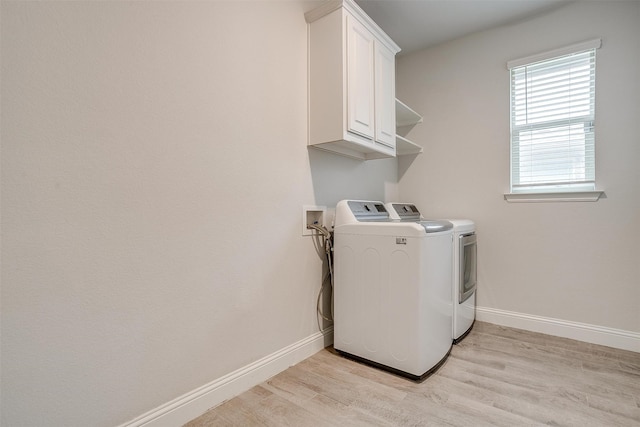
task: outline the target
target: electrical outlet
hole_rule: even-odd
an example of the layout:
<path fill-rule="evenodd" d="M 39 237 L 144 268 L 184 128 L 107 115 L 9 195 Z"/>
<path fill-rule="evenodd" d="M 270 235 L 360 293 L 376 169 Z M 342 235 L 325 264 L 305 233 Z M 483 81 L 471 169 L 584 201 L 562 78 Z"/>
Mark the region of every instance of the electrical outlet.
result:
<path fill-rule="evenodd" d="M 310 236 L 314 234 L 315 230 L 307 228 L 307 226 L 312 224 L 320 226 L 325 226 L 325 222 L 326 206 L 320 206 L 304 205 L 302 215 L 302 228 L 303 226 L 302 235 L 304 236 L 308 235 Z"/>

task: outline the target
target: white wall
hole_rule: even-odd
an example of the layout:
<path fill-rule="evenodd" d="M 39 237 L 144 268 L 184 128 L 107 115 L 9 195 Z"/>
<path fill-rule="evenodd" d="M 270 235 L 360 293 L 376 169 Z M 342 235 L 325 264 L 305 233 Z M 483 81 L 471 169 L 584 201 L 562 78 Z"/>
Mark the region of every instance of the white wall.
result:
<path fill-rule="evenodd" d="M 398 97 L 424 115 L 424 122 L 411 130 L 410 138 L 424 146 L 424 154 L 399 161 L 399 189 L 402 200 L 415 201 L 430 217 L 467 217 L 477 221 L 479 261 L 478 306 L 635 332 L 640 332 L 640 282 L 638 278 L 640 219 L 640 79 L 640 2 L 573 2 L 549 14 L 524 22 L 483 32 L 400 58 L 398 62 Z M 597 53 L 596 126 L 596 186 L 606 192 L 606 197 L 594 203 L 507 203 L 502 195 L 509 190 L 509 75 L 505 65 L 507 61 L 594 38 L 602 38 L 602 47 Z"/>
<path fill-rule="evenodd" d="M 2 263 L 2 391 L 2 426 L 107 426 L 120 424 L 318 331 L 315 307 L 323 267 L 309 237 L 301 237 L 303 204 L 335 205 L 342 198 L 393 199 L 397 193 L 396 160 L 360 162 L 306 149 L 306 25 L 303 14 L 315 4 L 301 1 L 265 2 L 1 2 Z"/>

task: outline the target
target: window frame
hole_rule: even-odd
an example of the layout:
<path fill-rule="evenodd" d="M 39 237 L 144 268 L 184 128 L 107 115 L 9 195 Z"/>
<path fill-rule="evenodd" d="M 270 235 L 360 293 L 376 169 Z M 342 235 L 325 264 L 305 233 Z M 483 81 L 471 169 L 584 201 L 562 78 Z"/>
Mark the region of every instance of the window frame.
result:
<path fill-rule="evenodd" d="M 597 201 L 604 192 L 595 188 L 595 177 L 592 185 L 586 182 L 578 185 L 569 182 L 560 184 L 555 183 L 546 185 L 544 183 L 532 184 L 528 188 L 514 189 L 513 180 L 514 140 L 512 130 L 512 116 L 515 110 L 512 104 L 513 94 L 512 69 L 559 58 L 564 56 L 581 53 L 588 51 L 594 51 L 601 47 L 601 39 L 595 39 L 546 52 L 522 58 L 507 62 L 507 67 L 509 71 L 510 87 L 509 91 L 510 101 L 509 105 L 510 137 L 510 154 L 509 186 L 510 192 L 504 194 L 505 201 L 514 202 L 543 202 L 566 201 Z M 592 127 L 594 122 L 594 117 L 592 114 L 590 120 Z M 537 128 L 534 124 L 531 129 Z M 595 175 L 595 163 L 593 171 Z"/>

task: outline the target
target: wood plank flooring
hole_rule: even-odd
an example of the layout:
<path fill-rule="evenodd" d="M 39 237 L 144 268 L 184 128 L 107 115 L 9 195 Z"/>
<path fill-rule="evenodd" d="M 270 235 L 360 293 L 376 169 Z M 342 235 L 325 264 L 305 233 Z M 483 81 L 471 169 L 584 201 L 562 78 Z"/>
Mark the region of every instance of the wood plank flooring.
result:
<path fill-rule="evenodd" d="M 472 331 L 462 342 L 454 346 L 448 359 L 438 371 L 420 384 L 341 357 L 331 348 L 325 349 L 235 398 L 229 400 L 188 423 L 184 427 L 237 426 L 490 426 L 640 426 L 640 353 L 626 351 L 484 323 L 477 321 Z"/>

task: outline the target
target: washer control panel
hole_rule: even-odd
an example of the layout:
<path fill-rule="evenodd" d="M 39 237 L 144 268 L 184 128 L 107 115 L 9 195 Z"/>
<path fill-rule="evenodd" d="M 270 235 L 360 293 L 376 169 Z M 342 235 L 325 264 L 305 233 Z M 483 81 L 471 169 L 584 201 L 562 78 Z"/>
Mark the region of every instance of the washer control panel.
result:
<path fill-rule="evenodd" d="M 384 221 L 389 221 L 390 217 L 383 203 L 366 201 L 348 201 L 348 206 L 358 222 Z"/>

